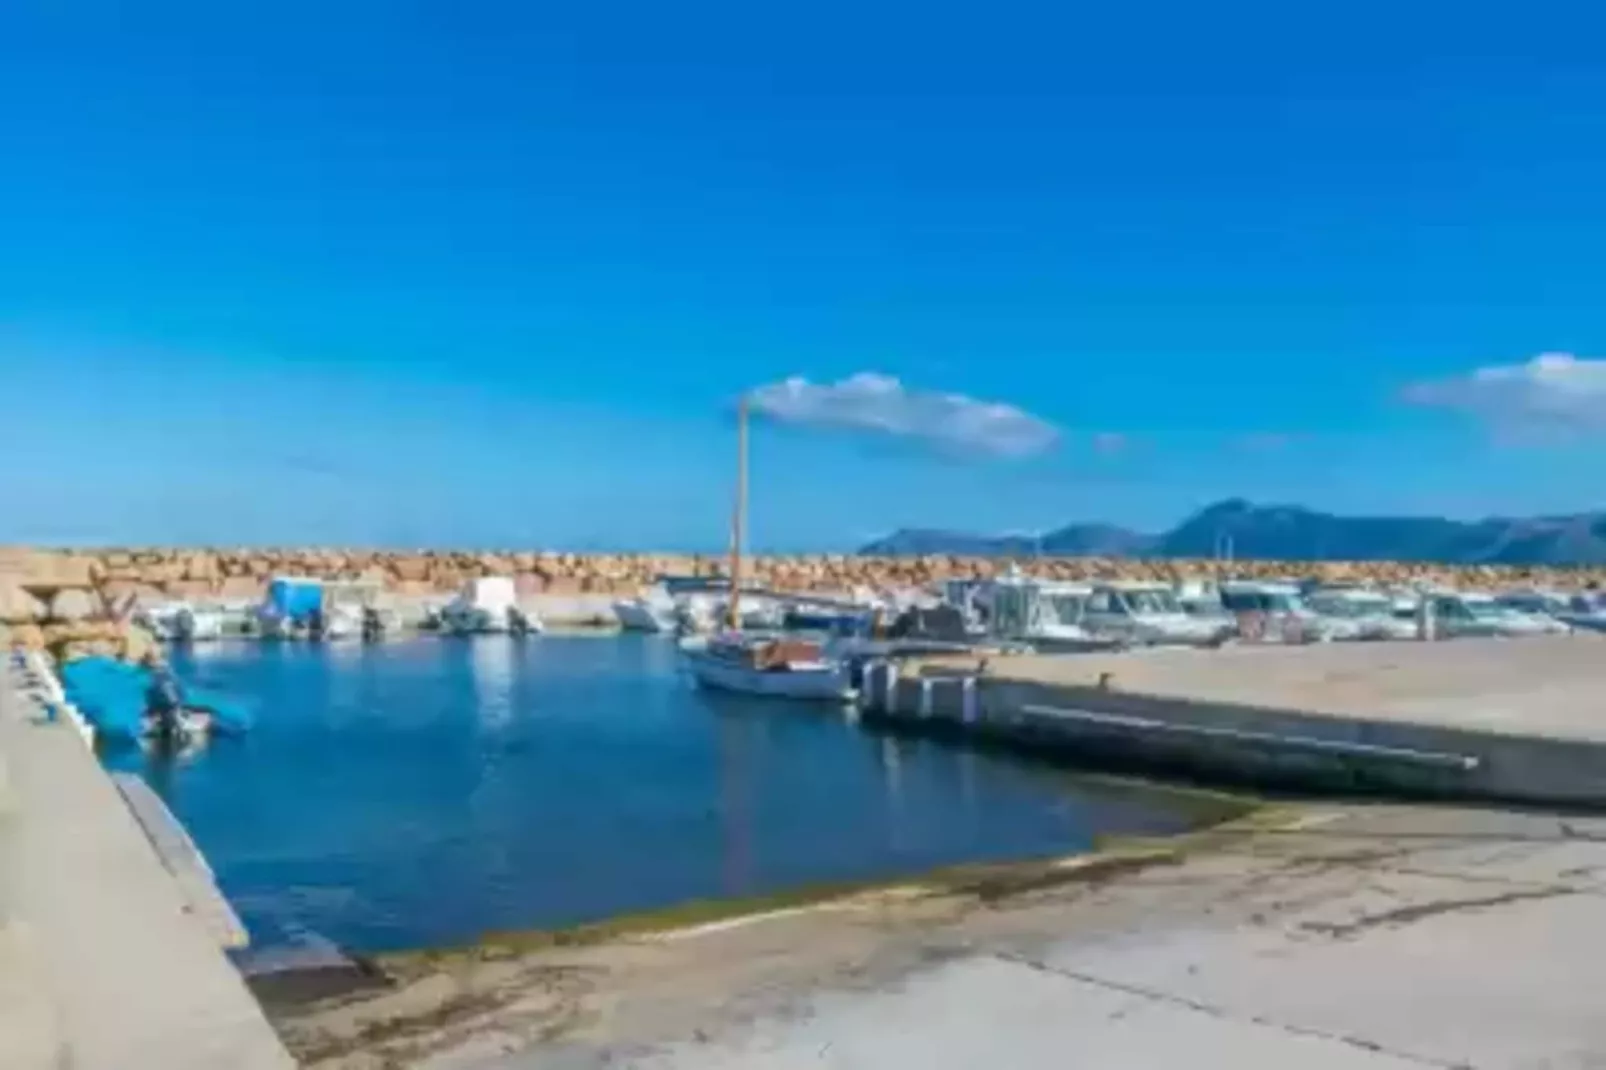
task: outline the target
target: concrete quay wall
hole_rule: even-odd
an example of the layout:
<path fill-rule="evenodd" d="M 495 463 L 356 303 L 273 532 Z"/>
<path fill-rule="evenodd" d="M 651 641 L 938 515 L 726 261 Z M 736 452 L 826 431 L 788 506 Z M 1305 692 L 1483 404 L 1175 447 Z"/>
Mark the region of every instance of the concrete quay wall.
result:
<path fill-rule="evenodd" d="M 0 674 L 0 760 L 5 787 L 0 818 L 0 1065 L 10 1070 L 219 1070 L 289 1070 L 294 1064 L 240 976 L 206 928 L 71 719 L 48 719 L 10 659 Z"/>
<path fill-rule="evenodd" d="M 1082 654 L 1036 659 L 1021 671 L 1002 658 L 978 672 L 951 663 L 920 666 L 871 665 L 866 674 L 863 703 L 866 719 L 917 732 L 998 742 L 1089 763 L 1184 774 L 1212 780 L 1297 790 L 1354 792 L 1595 809 L 1606 803 L 1606 643 L 1535 640 L 1492 643 L 1358 645 L 1341 655 L 1352 664 L 1346 675 L 1316 674 L 1304 689 L 1277 685 L 1274 661 L 1285 666 L 1332 656 L 1319 647 L 1198 654 L 1230 658 L 1237 681 L 1232 688 L 1212 687 L 1193 652 L 1172 660 L 1163 682 L 1128 670 L 1146 665 L 1144 653 L 1092 660 Z M 1471 694 L 1459 694 L 1455 663 L 1477 661 L 1485 674 L 1507 662 L 1496 717 Z M 1525 673 L 1529 641 L 1565 655 L 1573 675 L 1558 680 Z M 1407 701 L 1390 695 L 1390 683 L 1415 659 L 1424 663 Z M 1367 660 L 1374 661 L 1371 704 L 1352 698 L 1367 691 Z"/>

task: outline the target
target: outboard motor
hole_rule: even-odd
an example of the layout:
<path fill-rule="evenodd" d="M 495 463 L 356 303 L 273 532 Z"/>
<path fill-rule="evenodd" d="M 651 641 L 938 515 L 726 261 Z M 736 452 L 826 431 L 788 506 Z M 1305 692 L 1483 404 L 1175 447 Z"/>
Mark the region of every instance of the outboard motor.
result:
<path fill-rule="evenodd" d="M 147 689 L 145 719 L 151 733 L 163 746 L 175 746 L 184 742 L 187 733 L 183 719 L 184 700 L 181 687 L 171 671 L 164 667 L 153 670 L 152 682 Z"/>
<path fill-rule="evenodd" d="M 529 617 L 518 607 L 510 607 L 507 612 L 509 631 L 513 636 L 523 638 L 531 632 Z"/>
<path fill-rule="evenodd" d="M 361 632 L 361 638 L 366 642 L 377 641 L 383 637 L 384 625 L 378 610 L 371 606 L 365 606 L 362 611 Z"/>

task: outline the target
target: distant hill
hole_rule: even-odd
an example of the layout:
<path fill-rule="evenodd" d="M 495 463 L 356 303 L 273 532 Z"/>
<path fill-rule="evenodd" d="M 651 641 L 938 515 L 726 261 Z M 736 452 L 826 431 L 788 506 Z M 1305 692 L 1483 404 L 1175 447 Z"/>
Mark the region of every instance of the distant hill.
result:
<path fill-rule="evenodd" d="M 1153 548 L 1155 537 L 1108 524 L 1076 524 L 1045 534 L 1041 540 L 1021 535 L 987 536 L 933 529 L 903 529 L 863 547 L 858 553 L 868 556 L 916 556 L 934 554 L 969 556 L 1029 556 L 1039 553 L 1057 556 L 1142 556 Z"/>
<path fill-rule="evenodd" d="M 1208 558 L 1227 548 L 1239 559 L 1304 561 L 1325 560 L 1438 562 L 1457 564 L 1558 565 L 1606 563 L 1606 512 L 1531 518 L 1493 518 L 1469 522 L 1439 517 L 1344 517 L 1289 505 L 1258 506 L 1243 500 L 1227 500 L 1208 507 L 1163 534 L 1146 534 L 1100 523 L 1074 524 L 1044 535 L 1040 543 L 1024 535 L 996 537 L 935 530 L 902 530 L 860 549 L 862 554 L 881 556 L 940 554 L 983 556 L 1029 556 L 1038 552 L 1056 556 L 1162 557 Z"/>

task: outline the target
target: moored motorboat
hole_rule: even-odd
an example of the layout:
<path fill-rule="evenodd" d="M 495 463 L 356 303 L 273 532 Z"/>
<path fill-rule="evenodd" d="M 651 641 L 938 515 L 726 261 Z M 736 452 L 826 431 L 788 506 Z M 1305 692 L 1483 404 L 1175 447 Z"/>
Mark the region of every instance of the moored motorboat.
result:
<path fill-rule="evenodd" d="M 441 610 L 440 626 L 443 631 L 457 635 L 538 633 L 544 630 L 544 623 L 538 615 L 519 606 L 514 581 L 508 577 L 481 577 L 469 581 L 455 599 Z"/>
<path fill-rule="evenodd" d="M 270 580 L 265 600 L 255 611 L 255 628 L 262 637 L 272 639 L 287 639 L 307 636 L 316 620 L 323 611 L 324 601 L 323 580 L 312 577 L 277 576 Z"/>
<path fill-rule="evenodd" d="M 1021 573 L 1019 569 L 1011 568 L 1004 575 L 983 584 L 970 593 L 972 603 L 986 622 L 986 634 L 994 640 L 1026 644 L 1042 653 L 1074 653 L 1113 650 L 1125 645 L 1122 636 L 1093 634 L 1085 625 L 1086 610 L 1093 589 L 1085 584 L 1041 580 Z"/>
<path fill-rule="evenodd" d="M 634 598 L 617 600 L 613 604 L 613 610 L 623 630 L 656 633 L 667 633 L 675 631 L 678 625 L 677 610 L 674 600 L 659 589 Z"/>
<path fill-rule="evenodd" d="M 1606 604 L 1599 592 L 1591 591 L 1571 597 L 1565 610 L 1554 614 L 1558 620 L 1572 628 L 1597 632 L 1606 632 Z"/>
<path fill-rule="evenodd" d="M 142 607 L 135 611 L 132 619 L 160 640 L 179 642 L 207 641 L 222 638 L 225 630 L 224 614 L 214 609 L 197 607 L 187 602 L 178 601 Z"/>
<path fill-rule="evenodd" d="M 59 670 L 64 699 L 73 705 L 94 731 L 97 738 L 110 742 L 135 742 L 155 737 L 184 740 L 214 735 L 242 734 L 250 728 L 251 716 L 243 706 L 219 694 L 179 683 L 168 670 L 143 664 L 134 664 L 102 656 L 92 656 L 69 661 Z"/>

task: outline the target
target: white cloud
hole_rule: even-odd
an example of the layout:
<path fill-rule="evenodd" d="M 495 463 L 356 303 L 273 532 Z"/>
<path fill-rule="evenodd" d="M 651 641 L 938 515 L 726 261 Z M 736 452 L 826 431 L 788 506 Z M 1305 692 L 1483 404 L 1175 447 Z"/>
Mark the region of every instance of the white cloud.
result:
<path fill-rule="evenodd" d="M 750 394 L 755 411 L 781 422 L 812 426 L 851 429 L 920 440 L 945 448 L 1000 457 L 1023 457 L 1041 453 L 1057 443 L 1059 432 L 1052 424 L 1006 403 L 981 401 L 964 395 L 908 390 L 896 377 L 863 371 L 833 384 L 816 384 L 798 376 L 760 387 Z"/>
<path fill-rule="evenodd" d="M 1606 360 L 1580 358 L 1568 353 L 1545 353 L 1522 364 L 1481 367 L 1464 376 L 1411 384 L 1402 393 L 1405 400 L 1414 404 L 1463 410 L 1489 422 L 1499 430 L 1543 430 L 1606 431 Z"/>

